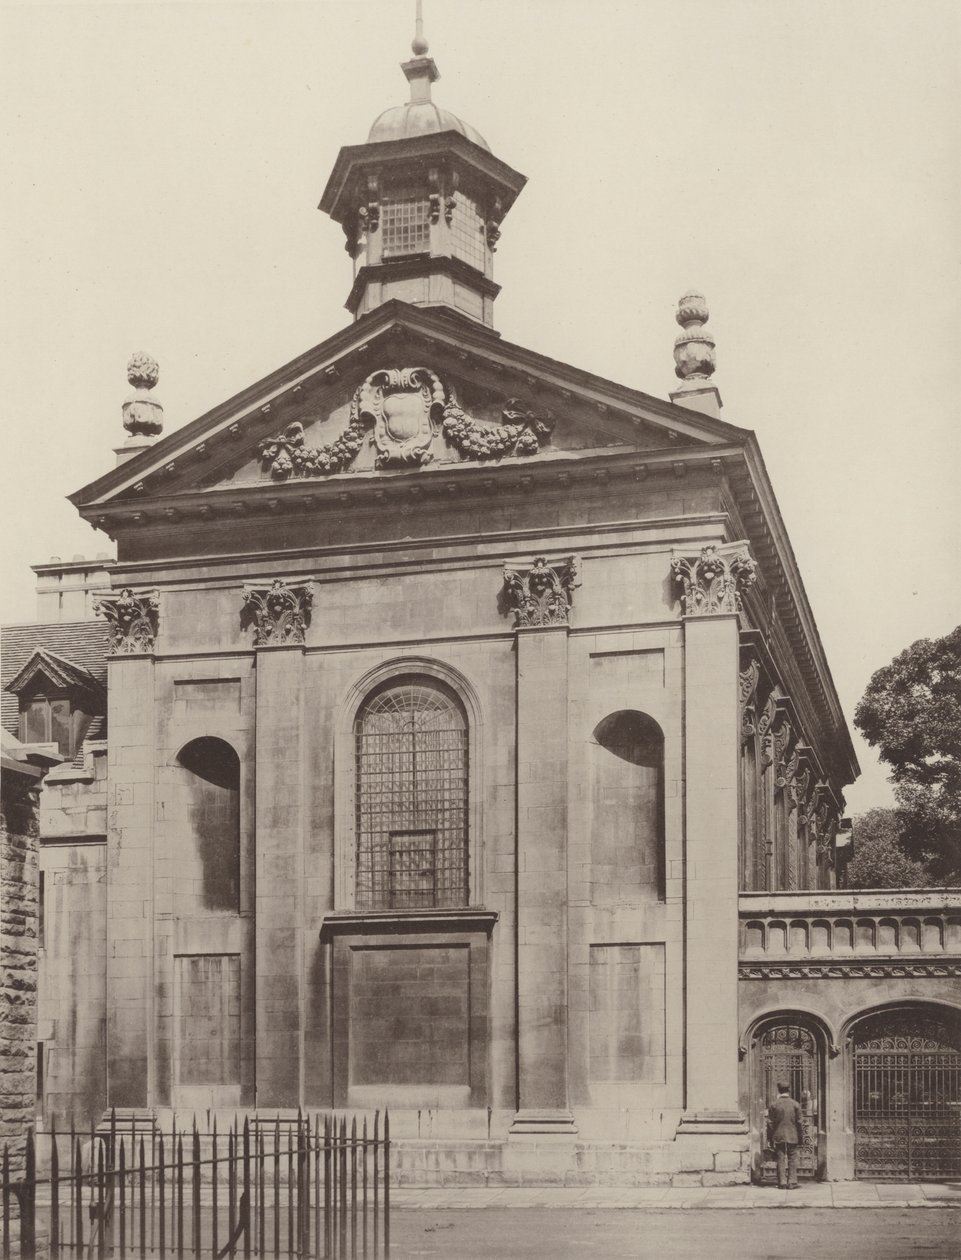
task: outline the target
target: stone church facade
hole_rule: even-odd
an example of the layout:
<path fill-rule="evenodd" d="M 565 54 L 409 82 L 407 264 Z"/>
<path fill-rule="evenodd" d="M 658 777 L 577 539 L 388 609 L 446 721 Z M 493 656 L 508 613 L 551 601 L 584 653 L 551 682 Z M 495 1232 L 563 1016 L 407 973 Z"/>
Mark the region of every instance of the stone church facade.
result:
<path fill-rule="evenodd" d="M 680 386 L 665 402 L 506 342 L 493 328 L 493 256 L 503 221 L 525 181 L 470 128 L 431 99 L 437 68 L 420 38 L 404 68 L 412 99 L 376 120 L 367 143 L 342 149 L 320 204 L 343 227 L 354 272 L 351 326 L 170 436 L 164 436 L 153 360 L 134 355 L 117 467 L 71 497 L 82 516 L 116 541 L 118 560 L 38 566 L 41 624 L 5 630 L 4 724 L 28 743 L 53 743 L 64 757 L 42 789 L 40 856 L 44 910 L 37 1033 L 44 1068 L 37 1115 L 86 1121 L 111 1107 L 162 1118 L 171 1111 L 389 1108 L 402 1179 L 419 1183 L 542 1180 L 725 1184 L 768 1175 L 762 1115 L 776 1080 L 786 1075 L 810 1118 L 802 1171 L 817 1177 L 958 1175 L 960 897 L 951 891 L 856 895 L 838 887 L 843 789 L 859 772 L 839 702 L 755 434 L 721 419 L 706 305 L 697 293 L 681 298 L 675 356 Z M 898 1054 L 918 1059 L 916 1101 L 899 1103 L 885 1074 Z M 906 1133 L 917 1146 L 912 1167 L 898 1164 Z"/>

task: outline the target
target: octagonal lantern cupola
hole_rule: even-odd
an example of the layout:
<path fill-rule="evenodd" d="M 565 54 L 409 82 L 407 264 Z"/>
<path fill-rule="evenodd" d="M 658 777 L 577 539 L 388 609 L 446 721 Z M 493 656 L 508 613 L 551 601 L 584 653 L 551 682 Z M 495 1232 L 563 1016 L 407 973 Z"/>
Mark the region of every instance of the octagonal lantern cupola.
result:
<path fill-rule="evenodd" d="M 319 207 L 342 226 L 353 265 L 354 281 L 346 305 L 356 319 L 391 299 L 450 309 L 490 327 L 493 322 L 493 302 L 500 288 L 493 281 L 493 257 L 502 221 L 527 179 L 492 154 L 485 140 L 475 129 L 432 101 L 432 86 L 440 76 L 424 37 L 419 10 L 412 58 L 401 65 L 410 87 L 410 101 L 385 111 L 373 123 L 365 144 L 341 148 Z"/>

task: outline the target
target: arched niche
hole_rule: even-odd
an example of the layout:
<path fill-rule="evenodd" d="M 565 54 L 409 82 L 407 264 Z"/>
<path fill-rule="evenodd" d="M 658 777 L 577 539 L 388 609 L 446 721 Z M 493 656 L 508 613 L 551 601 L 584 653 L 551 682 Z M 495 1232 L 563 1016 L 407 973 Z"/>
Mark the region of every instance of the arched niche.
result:
<path fill-rule="evenodd" d="M 646 714 L 635 710 L 621 710 L 607 715 L 595 726 L 589 746 L 591 798 L 591 862 L 595 904 L 664 897 L 664 736 L 659 724 Z"/>
<path fill-rule="evenodd" d="M 182 771 L 181 783 L 186 813 L 188 850 L 180 856 L 191 868 L 193 909 L 201 911 L 237 912 L 239 908 L 240 886 L 240 764 L 238 755 L 231 745 L 218 737 L 204 736 L 192 740 L 180 750 L 175 762 Z M 187 872 L 181 868 L 176 878 L 183 880 Z"/>

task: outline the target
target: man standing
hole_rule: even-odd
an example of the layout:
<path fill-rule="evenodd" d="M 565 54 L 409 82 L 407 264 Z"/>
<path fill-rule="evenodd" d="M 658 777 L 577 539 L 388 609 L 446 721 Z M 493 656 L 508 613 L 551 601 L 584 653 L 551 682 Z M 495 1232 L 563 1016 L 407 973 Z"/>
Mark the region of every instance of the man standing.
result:
<path fill-rule="evenodd" d="M 788 1084 L 778 1082 L 778 1097 L 768 1110 L 768 1122 L 770 1141 L 776 1152 L 778 1183 L 779 1188 L 792 1189 L 798 1188 L 797 1171 L 798 1146 L 803 1139 L 803 1114 L 799 1103 L 791 1098 Z"/>

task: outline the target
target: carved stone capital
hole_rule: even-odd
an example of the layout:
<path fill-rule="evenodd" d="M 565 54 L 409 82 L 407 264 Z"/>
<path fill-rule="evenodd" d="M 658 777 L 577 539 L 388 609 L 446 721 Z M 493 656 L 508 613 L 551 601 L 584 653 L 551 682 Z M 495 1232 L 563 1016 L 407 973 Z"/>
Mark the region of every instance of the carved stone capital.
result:
<path fill-rule="evenodd" d="M 571 556 L 561 563 L 550 566 L 544 556 L 537 556 L 529 570 L 518 570 L 504 565 L 504 590 L 507 603 L 515 618 L 515 627 L 535 627 L 570 624 L 569 617 L 574 589 L 580 585 L 578 556 Z"/>
<path fill-rule="evenodd" d="M 242 625 L 254 625 L 254 646 L 298 645 L 305 642 L 306 628 L 310 621 L 313 597 L 310 585 L 312 578 L 290 583 L 282 579 L 275 579 L 269 586 L 245 585 L 243 593 Z"/>
<path fill-rule="evenodd" d="M 756 581 L 756 563 L 750 555 L 747 543 L 739 542 L 721 546 L 709 545 L 703 548 L 697 556 L 676 555 L 672 562 L 674 581 L 681 589 L 680 598 L 684 616 L 711 614 L 737 613 L 742 609 L 741 594 Z"/>
<path fill-rule="evenodd" d="M 135 593 L 129 588 L 124 588 L 115 594 L 101 596 L 94 604 L 94 612 L 103 616 L 110 624 L 110 641 L 108 655 L 144 654 L 153 652 L 158 629 L 159 611 L 159 596 L 157 591 Z"/>

